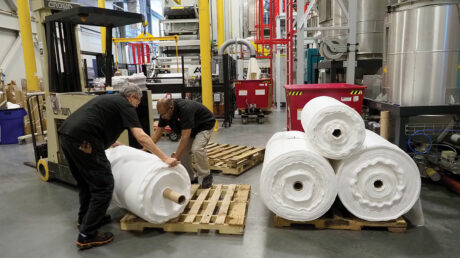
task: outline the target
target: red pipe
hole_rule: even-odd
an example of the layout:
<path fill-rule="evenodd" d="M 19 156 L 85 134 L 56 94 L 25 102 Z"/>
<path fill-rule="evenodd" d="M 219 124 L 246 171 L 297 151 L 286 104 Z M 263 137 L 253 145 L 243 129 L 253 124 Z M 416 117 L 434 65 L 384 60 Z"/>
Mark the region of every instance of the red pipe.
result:
<path fill-rule="evenodd" d="M 138 45 L 137 43 L 137 47 L 138 61 L 138 71 L 139 73 L 142 72 L 141 67 L 143 61 L 142 59 L 142 55 L 141 53 L 143 52 L 141 48 L 142 46 L 140 42 Z"/>
<path fill-rule="evenodd" d="M 151 62 L 150 61 L 150 47 L 147 43 L 146 45 L 146 49 L 147 63 Z"/>
<path fill-rule="evenodd" d="M 135 44 L 130 44 L 130 45 L 132 52 L 132 62 L 133 64 L 137 64 L 136 55 Z"/>
<path fill-rule="evenodd" d="M 441 179 L 441 182 L 448 188 L 452 191 L 460 195 L 460 182 L 459 182 L 448 176 L 444 175 L 443 175 Z"/>

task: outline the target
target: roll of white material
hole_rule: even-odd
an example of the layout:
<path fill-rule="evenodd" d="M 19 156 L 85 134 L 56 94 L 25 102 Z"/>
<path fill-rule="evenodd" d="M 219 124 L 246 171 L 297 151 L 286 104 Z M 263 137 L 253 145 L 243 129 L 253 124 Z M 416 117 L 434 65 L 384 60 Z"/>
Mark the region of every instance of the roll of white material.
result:
<path fill-rule="evenodd" d="M 334 168 L 336 172 L 339 188 L 339 198 L 347 209 L 358 218 L 370 221 L 386 221 L 396 219 L 409 211 L 414 205 L 419 197 L 421 185 L 420 175 L 417 166 L 410 156 L 395 145 L 389 142 L 373 132 L 366 130 L 366 136 L 362 149 L 347 159 L 334 162 Z"/>
<path fill-rule="evenodd" d="M 266 206 L 272 211 L 279 216 L 286 219 L 298 221 L 306 221 L 313 220 L 321 216 L 329 210 L 335 200 L 337 194 L 336 177 L 332 168 L 329 162 L 307 146 L 304 133 L 296 131 L 291 131 L 287 132 L 279 132 L 273 135 L 267 144 L 265 154 L 262 172 L 260 179 L 260 190 L 262 198 Z"/>
<path fill-rule="evenodd" d="M 330 97 L 322 96 L 310 100 L 304 107 L 301 114 L 301 122 L 309 142 L 316 151 L 323 156 L 330 159 L 344 159 L 360 148 L 365 138 L 365 127 L 364 122 L 359 113 L 350 107 L 335 99 Z"/>
<path fill-rule="evenodd" d="M 126 146 L 120 146 L 106 150 L 107 157 L 111 164 L 115 185 L 113 196 L 113 201 L 120 207 L 126 209 L 147 221 L 153 223 L 162 223 L 178 216 L 185 208 L 190 198 L 190 191 L 191 185 L 189 176 L 185 168 L 181 165 L 171 168 L 164 163 L 156 156 L 140 150 Z M 186 201 L 181 205 L 163 197 L 163 191 L 168 188 L 179 193 L 186 197 Z"/>

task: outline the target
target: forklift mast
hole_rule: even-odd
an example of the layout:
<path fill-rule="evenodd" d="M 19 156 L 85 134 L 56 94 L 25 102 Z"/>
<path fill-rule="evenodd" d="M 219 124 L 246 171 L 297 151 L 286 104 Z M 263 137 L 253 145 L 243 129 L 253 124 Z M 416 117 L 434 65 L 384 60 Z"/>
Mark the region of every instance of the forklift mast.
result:
<path fill-rule="evenodd" d="M 72 113 L 95 96 L 94 94 L 84 94 L 85 82 L 78 35 L 78 25 L 98 26 L 107 28 L 106 39 L 105 68 L 106 85 L 110 87 L 113 74 L 112 43 L 112 28 L 143 22 L 144 18 L 142 14 L 126 12 L 94 7 L 83 7 L 66 1 L 44 0 L 32 0 L 31 6 L 39 21 L 37 30 L 38 34 L 45 92 L 47 128 L 47 157 L 37 155 L 38 151 L 34 148 L 38 174 L 43 181 L 55 179 L 72 184 L 77 184 L 70 172 L 65 159 L 60 150 L 57 130 L 64 120 Z M 34 133 L 31 134 L 34 142 Z"/>

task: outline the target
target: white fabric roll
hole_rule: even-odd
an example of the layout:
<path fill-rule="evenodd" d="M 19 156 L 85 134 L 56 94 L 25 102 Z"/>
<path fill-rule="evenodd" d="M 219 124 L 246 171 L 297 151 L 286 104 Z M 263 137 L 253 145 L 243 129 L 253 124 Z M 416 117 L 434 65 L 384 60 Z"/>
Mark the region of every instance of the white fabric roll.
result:
<path fill-rule="evenodd" d="M 260 190 L 262 198 L 266 206 L 272 211 L 279 216 L 286 219 L 298 221 L 308 221 L 318 218 L 328 211 L 334 202 L 337 195 L 336 177 L 330 163 L 324 158 L 314 152 L 311 148 L 307 146 L 304 132 L 290 131 L 288 132 L 279 132 L 273 135 L 267 144 L 265 154 L 262 172 L 260 179 Z"/>
<path fill-rule="evenodd" d="M 120 146 L 106 150 L 107 157 L 111 164 L 115 185 L 113 196 L 113 201 L 120 207 L 126 209 L 147 221 L 153 223 L 162 223 L 167 221 L 180 215 L 185 208 L 190 198 L 190 191 L 191 185 L 189 176 L 185 168 L 181 165 L 171 168 L 164 163 L 156 156 L 140 150 L 126 146 Z M 176 203 L 163 197 L 163 192 L 167 187 L 185 196 L 187 201 L 181 205 Z"/>
<path fill-rule="evenodd" d="M 347 209 L 358 218 L 370 221 L 386 221 L 396 219 L 409 211 L 414 205 L 419 197 L 421 185 L 420 175 L 417 166 L 410 156 L 395 145 L 389 142 L 373 132 L 366 130 L 366 136 L 362 149 L 347 159 L 334 162 L 334 168 L 336 172 L 339 188 L 339 198 Z"/>
<path fill-rule="evenodd" d="M 322 96 L 310 100 L 304 107 L 301 114 L 301 122 L 309 142 L 316 151 L 323 156 L 330 159 L 344 159 L 360 148 L 365 138 L 365 127 L 364 122 L 359 113 L 350 107 L 335 99 L 330 97 Z"/>

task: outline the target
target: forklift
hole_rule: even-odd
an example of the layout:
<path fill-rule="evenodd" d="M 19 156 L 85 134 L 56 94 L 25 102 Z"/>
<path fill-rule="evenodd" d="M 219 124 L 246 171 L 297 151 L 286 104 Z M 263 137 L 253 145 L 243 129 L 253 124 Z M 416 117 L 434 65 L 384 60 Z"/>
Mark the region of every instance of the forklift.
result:
<path fill-rule="evenodd" d="M 142 23 L 144 19 L 142 14 L 119 11 L 94 7 L 83 7 L 75 4 L 57 5 L 50 6 L 46 0 L 32 0 L 32 8 L 39 18 L 38 34 L 39 36 L 41 60 L 43 71 L 43 79 L 45 90 L 47 130 L 47 142 L 37 144 L 33 123 L 31 125 L 36 167 L 39 176 L 42 181 L 58 180 L 76 186 L 76 182 L 71 174 L 66 160 L 60 148 L 57 130 L 66 118 L 91 99 L 98 95 L 112 93 L 108 91 L 90 91 L 84 75 L 78 36 L 78 25 L 106 27 L 105 79 L 107 88 L 112 85 L 113 68 L 112 47 L 112 28 L 133 24 Z M 150 91 L 144 91 L 142 99 L 137 111 L 143 128 L 148 134 L 153 131 L 152 101 Z M 127 130 L 120 136 L 119 141 L 135 147 L 141 147 Z M 69 8 L 64 10 L 57 8 Z"/>

